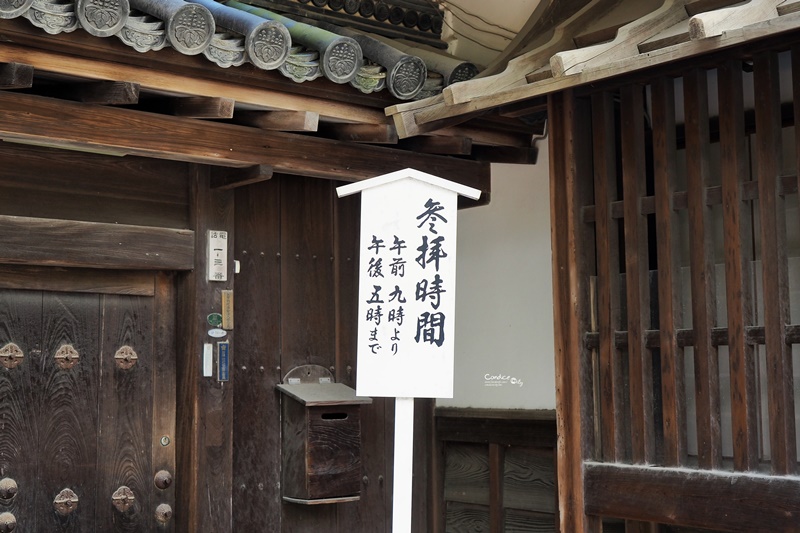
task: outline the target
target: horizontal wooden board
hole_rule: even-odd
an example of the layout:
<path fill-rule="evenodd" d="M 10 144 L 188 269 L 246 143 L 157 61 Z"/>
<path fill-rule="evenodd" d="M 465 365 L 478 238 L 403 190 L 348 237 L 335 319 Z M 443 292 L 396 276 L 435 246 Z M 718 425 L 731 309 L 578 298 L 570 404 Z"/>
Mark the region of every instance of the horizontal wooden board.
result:
<path fill-rule="evenodd" d="M 585 510 L 587 514 L 646 521 L 657 521 L 675 525 L 719 529 L 735 532 L 770 531 L 795 531 L 800 518 L 800 478 L 714 471 L 694 471 L 682 469 L 603 464 L 599 463 L 585 463 Z"/>
<path fill-rule="evenodd" d="M 194 231 L 180 230 L 139 226 L 60 220 L 28 217 L 0 216 L 0 263 L 96 268 L 165 270 L 191 270 L 194 265 Z"/>
<path fill-rule="evenodd" d="M 70 292 L 82 292 L 108 294 L 119 294 L 143 296 L 154 296 L 154 278 L 151 272 L 115 270 L 91 270 L 42 267 L 28 267 L 22 266 L 0 265 L 0 288 Z"/>
<path fill-rule="evenodd" d="M 481 443 L 495 442 L 509 445 L 528 446 L 540 448 L 553 448 L 556 444 L 556 427 L 555 420 L 517 419 L 503 419 L 463 416 L 440 416 L 437 411 L 436 422 L 438 435 L 441 440 L 450 441 Z"/>
<path fill-rule="evenodd" d="M 490 173 L 489 164 L 450 157 L 422 154 L 370 145 L 359 144 L 219 123 L 167 116 L 126 109 L 93 106 L 90 111 L 86 104 L 0 91 L 0 139 L 40 143 L 56 148 L 105 152 L 230 167 L 246 167 L 256 165 L 271 165 L 277 173 L 350 181 L 356 181 L 407 168 L 412 168 L 485 191 L 489 191 Z M 315 153 L 325 157 L 312 157 Z"/>

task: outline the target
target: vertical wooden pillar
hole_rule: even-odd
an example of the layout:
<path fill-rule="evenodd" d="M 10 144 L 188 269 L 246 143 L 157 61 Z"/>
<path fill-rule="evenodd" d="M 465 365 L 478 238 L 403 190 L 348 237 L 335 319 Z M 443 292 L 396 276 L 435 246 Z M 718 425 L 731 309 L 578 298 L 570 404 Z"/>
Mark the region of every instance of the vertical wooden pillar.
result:
<path fill-rule="evenodd" d="M 711 341 L 711 331 L 716 325 L 716 305 L 712 213 L 706 201 L 706 190 L 708 186 L 710 149 L 708 105 L 707 72 L 703 69 L 695 69 L 685 73 L 684 82 L 686 129 L 687 193 L 689 218 L 692 312 L 694 339 L 694 357 L 698 450 L 698 460 L 700 468 L 713 469 L 721 467 L 722 455 L 721 450 L 718 353 Z"/>
<path fill-rule="evenodd" d="M 758 465 L 758 420 L 754 346 L 746 340 L 746 328 L 753 325 L 753 310 L 750 263 L 754 259 L 752 239 L 752 213 L 751 202 L 742 199 L 742 185 L 750 177 L 746 159 L 746 136 L 744 120 L 742 61 L 732 60 L 719 67 L 719 107 L 728 112 L 720 113 L 720 145 L 721 157 L 726 290 L 727 298 L 728 332 L 731 385 L 731 409 L 734 461 L 735 470 L 755 470 Z"/>
<path fill-rule="evenodd" d="M 588 277 L 584 273 L 589 257 L 593 257 L 592 232 L 581 220 L 581 207 L 591 204 L 592 177 L 590 128 L 586 127 L 591 118 L 587 102 L 578 101 L 570 90 L 548 96 L 548 115 L 553 127 L 549 146 L 551 167 L 551 223 L 553 257 L 554 317 L 556 360 L 556 395 L 558 438 L 557 446 L 559 509 L 561 531 L 565 533 L 601 531 L 600 518 L 585 516 L 582 471 L 582 461 L 593 456 L 592 366 L 589 351 L 585 347 L 583 336 L 589 325 L 588 293 L 589 289 Z"/>
<path fill-rule="evenodd" d="M 667 465 L 674 466 L 685 465 L 687 457 L 687 435 L 685 406 L 684 351 L 677 345 L 676 331 L 681 325 L 682 311 L 679 297 L 680 291 L 679 233 L 678 216 L 673 206 L 677 175 L 676 164 L 676 134 L 674 82 L 671 78 L 661 77 L 652 84 L 654 177 L 654 187 L 656 207 L 656 226 L 658 265 L 658 293 L 664 439 L 664 460 Z"/>
<path fill-rule="evenodd" d="M 637 463 L 653 463 L 655 459 L 655 444 L 653 415 L 652 356 L 646 347 L 644 333 L 650 326 L 650 298 L 647 233 L 647 219 L 641 215 L 640 200 L 646 195 L 645 141 L 643 87 L 637 84 L 623 86 L 621 93 L 622 164 L 627 312 L 628 350 L 630 385 L 632 460 Z"/>
<path fill-rule="evenodd" d="M 779 189 L 779 180 L 781 156 L 781 128 L 779 74 L 777 54 L 766 52 L 756 56 L 754 63 L 754 77 L 756 100 L 757 177 L 759 188 L 759 213 L 761 225 L 761 253 L 763 281 L 765 341 L 769 416 L 769 432 L 773 474 L 795 474 L 797 466 L 792 360 L 791 348 L 785 341 L 785 327 L 789 320 L 788 268 L 786 234 L 785 199 Z"/>
<path fill-rule="evenodd" d="M 180 531 L 232 531 L 232 444 L 233 390 L 235 350 L 233 332 L 229 332 L 225 340 L 231 341 L 230 382 L 217 382 L 216 372 L 212 378 L 202 376 L 202 362 L 203 344 L 207 342 L 215 344 L 218 340 L 208 336 L 207 314 L 221 311 L 221 289 L 233 289 L 233 191 L 212 191 L 209 186 L 209 173 L 207 168 L 197 166 L 193 169 L 191 223 L 196 235 L 194 270 L 182 277 L 179 286 L 179 307 L 178 330 L 180 342 L 178 354 L 178 425 L 176 445 L 179 454 L 176 478 L 178 498 L 175 520 Z M 207 230 L 223 230 L 228 232 L 228 280 L 224 282 L 211 282 L 207 280 Z"/>
<path fill-rule="evenodd" d="M 618 222 L 612 218 L 611 206 L 617 199 L 617 168 L 614 96 L 610 91 L 592 95 L 592 119 L 595 203 L 595 225 L 597 260 L 597 316 L 599 337 L 600 439 L 600 454 L 604 461 L 624 461 L 627 457 L 628 439 L 625 431 L 624 379 L 620 351 L 616 348 L 615 333 L 621 325 L 619 241 Z"/>

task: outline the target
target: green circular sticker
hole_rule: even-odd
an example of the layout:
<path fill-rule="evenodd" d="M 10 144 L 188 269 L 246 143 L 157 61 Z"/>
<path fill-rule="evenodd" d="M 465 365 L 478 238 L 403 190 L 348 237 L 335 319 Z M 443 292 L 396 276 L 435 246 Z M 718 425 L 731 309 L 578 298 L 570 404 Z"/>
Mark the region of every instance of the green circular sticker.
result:
<path fill-rule="evenodd" d="M 207 320 L 208 324 L 214 327 L 219 327 L 222 323 L 222 315 L 219 313 L 212 313 L 207 316 Z"/>

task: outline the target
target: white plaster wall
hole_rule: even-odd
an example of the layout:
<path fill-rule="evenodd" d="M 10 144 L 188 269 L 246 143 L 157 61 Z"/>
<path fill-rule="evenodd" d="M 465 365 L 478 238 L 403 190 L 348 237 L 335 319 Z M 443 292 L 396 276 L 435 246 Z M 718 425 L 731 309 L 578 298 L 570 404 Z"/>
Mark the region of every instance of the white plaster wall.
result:
<path fill-rule="evenodd" d="M 455 349 L 455 381 L 454 398 L 436 402 L 439 406 L 505 409 L 555 409 L 555 385 L 549 194 L 549 167 L 546 142 L 539 142 L 539 159 L 536 165 L 492 165 L 492 196 L 490 205 L 459 211 Z"/>

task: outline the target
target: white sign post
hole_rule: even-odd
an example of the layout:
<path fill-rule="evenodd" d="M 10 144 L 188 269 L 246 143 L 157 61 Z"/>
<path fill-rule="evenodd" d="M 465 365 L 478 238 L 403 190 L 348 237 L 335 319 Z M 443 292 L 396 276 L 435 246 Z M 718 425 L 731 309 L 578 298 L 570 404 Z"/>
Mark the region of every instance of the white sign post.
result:
<path fill-rule="evenodd" d="M 410 533 L 411 527 L 414 398 L 452 398 L 453 388 L 457 207 L 458 194 L 477 200 L 481 192 L 410 168 L 337 188 L 339 197 L 362 192 L 361 221 L 358 336 L 356 392 L 359 396 L 396 397 L 393 511 L 393 533 Z"/>

